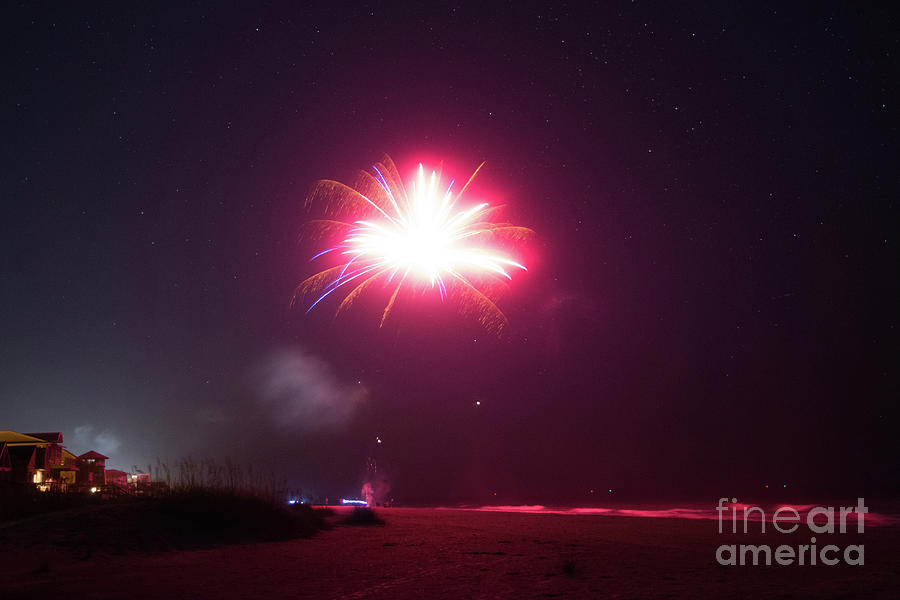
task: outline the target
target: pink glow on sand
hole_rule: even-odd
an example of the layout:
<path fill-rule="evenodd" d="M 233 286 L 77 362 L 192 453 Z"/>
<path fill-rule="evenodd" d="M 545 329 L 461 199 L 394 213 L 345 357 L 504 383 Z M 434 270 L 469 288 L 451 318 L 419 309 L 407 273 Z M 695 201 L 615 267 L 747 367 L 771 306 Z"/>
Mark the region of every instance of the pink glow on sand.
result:
<path fill-rule="evenodd" d="M 639 509 L 592 507 L 552 508 L 541 505 L 497 505 L 493 506 L 469 507 L 454 509 L 484 512 L 497 512 L 568 515 L 596 515 L 605 516 L 717 520 L 719 516 L 713 504 L 709 509 L 676 507 L 668 508 Z M 813 504 L 783 504 L 772 506 L 762 506 L 740 503 L 728 505 L 729 510 L 721 514 L 724 522 L 730 522 L 732 518 L 731 506 L 737 509 L 737 522 L 743 522 L 745 508 L 758 507 L 763 509 L 767 523 L 772 521 L 772 516 L 777 509 L 792 508 L 797 511 L 804 523 L 809 510 L 818 506 Z M 864 520 L 865 526 L 891 526 L 900 525 L 900 515 L 867 512 Z M 759 522 L 762 517 L 759 510 L 753 510 L 746 516 L 749 522 Z M 848 513 L 847 522 L 856 522 L 857 513 Z M 840 507 L 835 505 L 835 520 L 839 514 Z M 822 519 L 814 518 L 817 523 L 824 522 L 824 516 Z"/>

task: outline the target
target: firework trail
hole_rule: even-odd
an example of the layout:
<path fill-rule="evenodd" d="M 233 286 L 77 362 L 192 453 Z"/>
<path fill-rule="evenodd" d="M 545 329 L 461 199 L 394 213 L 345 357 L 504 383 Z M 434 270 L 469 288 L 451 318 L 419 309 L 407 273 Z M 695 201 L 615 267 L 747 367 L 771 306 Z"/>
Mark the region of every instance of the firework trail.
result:
<path fill-rule="evenodd" d="M 421 164 L 407 191 L 390 157 L 386 156 L 369 171 L 362 171 L 354 187 L 328 180 L 318 181 L 306 202 L 307 210 L 318 208 L 324 211 L 324 218 L 308 222 L 304 233 L 317 240 L 340 239 L 337 243 L 317 253 L 312 259 L 340 255 L 340 263 L 309 277 L 296 288 L 293 301 L 308 304 L 307 313 L 332 295 L 343 296 L 337 309 L 338 315 L 378 282 L 391 293 L 381 317 L 380 326 L 386 321 L 404 290 L 436 290 L 442 300 L 450 298 L 464 315 L 474 318 L 499 335 L 509 322 L 494 302 L 502 289 L 502 282 L 511 279 L 511 271 L 527 269 L 501 249 L 519 243 L 533 232 L 529 229 L 491 220 L 497 209 L 484 202 L 465 206 L 460 200 L 479 171 L 480 165 L 457 193 L 453 189 L 453 182 L 442 184 L 440 170 L 427 173 Z"/>

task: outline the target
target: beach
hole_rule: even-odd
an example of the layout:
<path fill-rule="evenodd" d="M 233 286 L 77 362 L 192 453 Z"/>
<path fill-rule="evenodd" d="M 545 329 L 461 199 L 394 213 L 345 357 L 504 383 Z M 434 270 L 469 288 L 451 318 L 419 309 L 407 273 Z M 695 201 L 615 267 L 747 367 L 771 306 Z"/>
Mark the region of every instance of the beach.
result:
<path fill-rule="evenodd" d="M 772 532 L 720 536 L 715 520 L 425 508 L 379 509 L 385 526 L 356 527 L 337 525 L 307 539 L 150 554 L 132 552 L 79 554 L 77 550 L 23 540 L 20 533 L 0 537 L 2 598 L 54 592 L 69 598 L 456 598 L 603 598 L 640 597 L 644 598 L 895 597 L 898 589 L 897 552 L 900 530 L 897 526 L 869 527 L 862 533 L 819 535 L 818 544 L 865 544 L 865 565 L 721 565 L 715 559 L 719 544 L 809 544 L 809 530 L 786 535 Z M 331 519 L 337 523 L 342 510 Z"/>

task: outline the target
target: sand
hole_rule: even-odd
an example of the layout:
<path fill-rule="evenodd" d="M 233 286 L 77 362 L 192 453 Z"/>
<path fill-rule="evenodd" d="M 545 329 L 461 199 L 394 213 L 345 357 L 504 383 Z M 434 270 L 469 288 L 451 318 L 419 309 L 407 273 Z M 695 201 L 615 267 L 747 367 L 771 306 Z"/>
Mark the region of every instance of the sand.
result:
<path fill-rule="evenodd" d="M 696 598 L 894 598 L 900 595 L 898 553 L 900 527 L 868 527 L 864 534 L 819 535 L 818 544 L 865 544 L 865 565 L 807 566 L 720 566 L 715 559 L 716 548 L 722 543 L 809 544 L 809 533 L 719 536 L 716 521 L 664 518 L 488 512 L 439 509 L 390 508 L 378 510 L 387 523 L 382 527 L 335 527 L 312 538 L 274 543 L 230 546 L 208 550 L 146 554 L 75 556 L 47 544 L 0 541 L 0 598 L 28 597 L 51 593 L 64 598 L 409 598 Z"/>

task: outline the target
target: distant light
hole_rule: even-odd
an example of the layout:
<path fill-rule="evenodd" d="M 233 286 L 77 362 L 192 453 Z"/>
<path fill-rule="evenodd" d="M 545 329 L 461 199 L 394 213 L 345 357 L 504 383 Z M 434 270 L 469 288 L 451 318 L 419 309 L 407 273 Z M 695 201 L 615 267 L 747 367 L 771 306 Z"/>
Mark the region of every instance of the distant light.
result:
<path fill-rule="evenodd" d="M 767 483 L 765 486 L 766 490 L 767 488 L 768 490 L 769 486 Z"/>
<path fill-rule="evenodd" d="M 476 406 L 480 406 L 481 404 L 481 402 L 479 401 L 477 401 L 475 402 Z"/>
<path fill-rule="evenodd" d="M 96 493 L 98 488 L 97 487 L 93 487 L 89 489 L 91 493 Z"/>
<path fill-rule="evenodd" d="M 382 439 L 380 437 L 376 436 L 376 441 L 378 444 L 382 444 Z"/>
<path fill-rule="evenodd" d="M 787 484 L 784 484 L 783 487 L 786 488 L 787 486 Z"/>
<path fill-rule="evenodd" d="M 367 505 L 367 502 L 365 500 L 355 499 L 343 499 L 342 497 L 341 502 L 344 505 Z"/>
<path fill-rule="evenodd" d="M 298 500 L 295 499 L 291 499 L 287 501 L 289 503 L 287 504 L 293 505 L 298 503 Z"/>
<path fill-rule="evenodd" d="M 609 489 L 608 492 L 611 493 L 613 492 L 613 489 Z"/>

